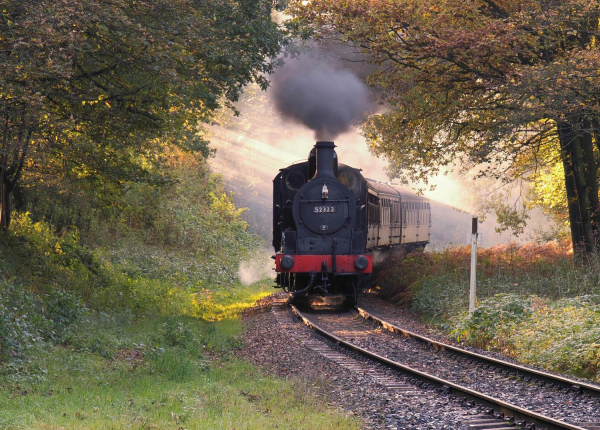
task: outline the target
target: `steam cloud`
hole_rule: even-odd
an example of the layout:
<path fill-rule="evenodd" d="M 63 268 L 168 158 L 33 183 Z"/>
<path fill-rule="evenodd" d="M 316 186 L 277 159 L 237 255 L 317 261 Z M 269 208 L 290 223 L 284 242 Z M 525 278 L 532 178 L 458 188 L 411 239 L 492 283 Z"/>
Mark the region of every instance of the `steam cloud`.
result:
<path fill-rule="evenodd" d="M 317 140 L 331 140 L 343 132 L 348 130 L 354 121 L 361 119 L 370 105 L 368 89 L 352 71 L 344 69 L 336 69 L 312 59 L 305 57 L 287 62 L 284 67 L 276 72 L 273 79 L 273 97 L 276 107 L 283 116 L 294 121 L 305 125 L 315 131 Z"/>
<path fill-rule="evenodd" d="M 249 285 L 260 280 L 266 279 L 268 278 L 274 280 L 274 273 L 272 269 L 273 263 L 270 257 L 275 252 L 272 246 L 268 251 L 256 253 L 252 259 L 243 261 L 241 263 L 238 270 L 238 275 L 241 281 L 245 285 Z"/>

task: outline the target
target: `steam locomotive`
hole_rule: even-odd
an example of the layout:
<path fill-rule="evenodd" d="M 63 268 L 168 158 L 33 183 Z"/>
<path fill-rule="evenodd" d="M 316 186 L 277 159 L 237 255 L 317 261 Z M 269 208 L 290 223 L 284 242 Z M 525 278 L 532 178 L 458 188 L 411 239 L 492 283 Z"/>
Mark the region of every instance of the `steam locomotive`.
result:
<path fill-rule="evenodd" d="M 313 147 L 306 162 L 300 162 L 281 169 L 273 182 L 273 245 L 276 251 L 275 259 L 277 276 L 275 286 L 289 292 L 292 299 L 312 301 L 325 297 L 335 297 L 345 304 L 354 304 L 360 291 L 364 288 L 373 270 L 373 253 L 377 250 L 386 252 L 398 248 L 412 249 L 425 246 L 429 241 L 431 224 L 431 209 L 428 200 L 409 191 L 366 178 L 361 174 L 361 170 L 343 164 L 339 165 L 334 143 L 320 141 Z"/>

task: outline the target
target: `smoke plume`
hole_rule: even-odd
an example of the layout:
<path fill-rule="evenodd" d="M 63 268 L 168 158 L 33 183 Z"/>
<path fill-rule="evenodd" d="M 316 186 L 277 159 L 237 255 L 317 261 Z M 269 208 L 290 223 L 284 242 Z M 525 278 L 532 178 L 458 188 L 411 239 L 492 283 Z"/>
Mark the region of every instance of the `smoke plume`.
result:
<path fill-rule="evenodd" d="M 272 85 L 275 106 L 284 117 L 305 125 L 315 131 L 317 140 L 331 140 L 340 134 L 350 129 L 353 122 L 361 119 L 370 105 L 368 89 L 352 71 L 345 69 L 336 69 L 307 57 L 303 57 L 288 62 L 274 74 Z"/>

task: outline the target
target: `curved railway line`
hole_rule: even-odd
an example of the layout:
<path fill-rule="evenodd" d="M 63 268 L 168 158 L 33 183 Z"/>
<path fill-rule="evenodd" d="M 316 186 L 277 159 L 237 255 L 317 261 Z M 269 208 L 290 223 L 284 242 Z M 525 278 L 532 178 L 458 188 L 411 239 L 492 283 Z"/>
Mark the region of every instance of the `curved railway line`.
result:
<path fill-rule="evenodd" d="M 541 371 L 513 363 L 480 354 L 435 340 L 429 338 L 402 328 L 378 317 L 373 315 L 362 307 L 354 307 L 361 317 L 367 320 L 372 321 L 391 333 L 396 333 L 423 343 L 437 350 L 461 357 L 483 365 L 488 365 L 509 373 L 516 377 L 527 378 L 541 382 L 566 391 L 571 391 L 580 394 L 586 395 L 592 398 L 600 399 L 600 386 L 590 384 Z"/>
<path fill-rule="evenodd" d="M 298 321 L 302 322 L 318 334 L 317 338 L 304 339 L 306 346 L 352 371 L 360 368 L 384 389 L 401 391 L 418 397 L 423 390 L 432 391 L 475 408 L 481 412 L 461 420 L 463 428 L 500 430 L 518 427 L 529 429 L 573 429 L 600 430 L 600 387 L 478 354 L 413 333 L 386 321 L 359 307 L 352 311 L 341 313 L 302 311 L 290 306 Z M 382 365 L 407 377 L 407 384 L 378 370 Z M 290 313 L 283 306 L 275 306 L 276 319 L 288 318 L 281 312 Z M 364 364 L 358 364 L 357 357 L 374 364 L 374 370 L 364 370 Z"/>

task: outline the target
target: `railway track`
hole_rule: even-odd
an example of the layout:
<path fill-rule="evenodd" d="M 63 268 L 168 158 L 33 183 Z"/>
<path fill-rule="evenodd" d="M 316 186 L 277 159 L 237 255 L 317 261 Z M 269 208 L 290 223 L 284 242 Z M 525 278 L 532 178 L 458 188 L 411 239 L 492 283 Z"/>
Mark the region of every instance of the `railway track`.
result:
<path fill-rule="evenodd" d="M 362 318 L 372 321 L 391 333 L 399 334 L 425 344 L 439 351 L 465 358 L 474 362 L 495 367 L 511 374 L 516 377 L 527 378 L 560 388 L 566 391 L 570 391 L 589 396 L 592 398 L 600 399 L 600 386 L 590 384 L 541 371 L 480 354 L 461 348 L 441 342 L 429 338 L 402 328 L 394 324 L 372 314 L 363 308 L 357 305 L 356 310 Z M 600 429 L 600 422 L 597 424 Z"/>
<path fill-rule="evenodd" d="M 313 338 L 305 339 L 306 346 L 352 371 L 362 371 L 384 389 L 401 391 L 405 395 L 419 397 L 427 390 L 462 400 L 466 405 L 477 406 L 479 411 L 486 412 L 463 418 L 462 422 L 463 428 L 484 429 L 509 429 L 518 426 L 529 429 L 575 429 L 600 430 L 600 414 L 598 403 L 600 392 L 598 387 L 466 351 L 410 332 L 380 319 L 363 309 L 346 313 L 302 312 L 291 305 L 292 310 L 299 320 L 311 328 L 330 343 Z M 407 375 L 408 382 L 400 381 L 379 370 L 365 370 L 365 364 L 355 359 L 361 357 Z M 548 408 L 555 410 L 552 414 L 545 413 Z M 279 311 L 279 318 L 288 318 Z M 497 388 L 489 390 L 490 383 Z M 543 408 L 539 404 L 540 400 L 545 403 Z M 486 379 L 484 384 L 478 378 Z"/>

